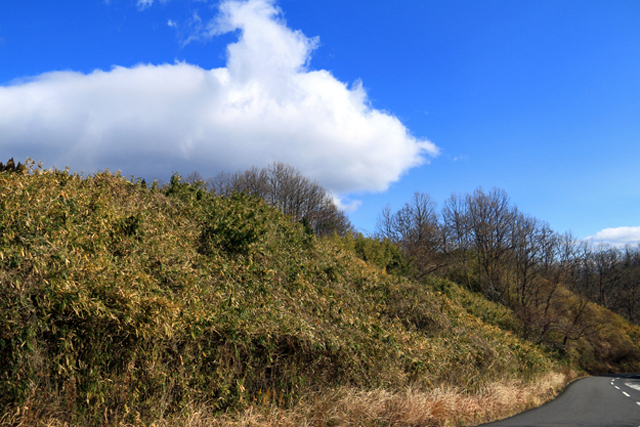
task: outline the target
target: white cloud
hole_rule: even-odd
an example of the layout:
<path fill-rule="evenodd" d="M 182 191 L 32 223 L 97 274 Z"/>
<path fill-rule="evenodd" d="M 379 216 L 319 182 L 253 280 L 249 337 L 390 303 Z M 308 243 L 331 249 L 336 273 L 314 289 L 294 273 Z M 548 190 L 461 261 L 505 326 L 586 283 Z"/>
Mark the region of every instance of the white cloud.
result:
<path fill-rule="evenodd" d="M 173 28 L 177 28 L 177 24 L 176 22 L 171 20 L 170 18 L 167 23 L 168 26 Z"/>
<path fill-rule="evenodd" d="M 339 197 L 335 197 L 334 200 L 337 206 L 342 210 L 348 213 L 351 213 L 356 211 L 362 204 L 363 203 L 359 200 L 350 200 L 340 199 Z"/>
<path fill-rule="evenodd" d="M 137 0 L 137 4 L 136 4 L 139 10 L 144 10 L 152 6 L 154 1 L 155 0 Z"/>
<path fill-rule="evenodd" d="M 607 228 L 600 231 L 593 236 L 589 236 L 584 240 L 589 240 L 596 243 L 605 243 L 614 246 L 636 245 L 636 244 L 640 243 L 640 226 L 636 227 L 627 227 Z"/>
<path fill-rule="evenodd" d="M 219 17 L 207 26 L 207 37 L 240 29 L 238 42 L 228 45 L 227 67 L 209 70 L 185 63 L 157 65 L 139 65 L 132 68 L 116 67 L 109 71 L 98 70 L 86 75 L 73 72 L 53 72 L 0 88 L 0 151 L 4 157 L 23 159 L 27 156 L 51 165 L 89 172 L 106 169 L 122 170 L 125 175 L 166 178 L 175 170 L 185 174 L 197 169 L 204 176 L 282 161 L 295 167 L 339 196 L 354 192 L 384 190 L 410 168 L 426 162 L 428 157 L 438 155 L 438 148 L 428 140 L 415 138 L 396 117 L 371 107 L 360 82 L 350 87 L 324 70 L 310 71 L 306 66 L 318 41 L 286 27 L 273 3 L 267 0 L 250 0 L 245 2 L 226 1 L 221 4 Z M 151 4 L 153 0 L 139 0 L 138 4 Z"/>
<path fill-rule="evenodd" d="M 137 8 L 141 11 L 146 9 L 152 6 L 153 5 L 155 0 L 137 0 L 136 4 Z M 161 4 L 162 3 L 166 3 L 171 0 L 159 0 Z"/>

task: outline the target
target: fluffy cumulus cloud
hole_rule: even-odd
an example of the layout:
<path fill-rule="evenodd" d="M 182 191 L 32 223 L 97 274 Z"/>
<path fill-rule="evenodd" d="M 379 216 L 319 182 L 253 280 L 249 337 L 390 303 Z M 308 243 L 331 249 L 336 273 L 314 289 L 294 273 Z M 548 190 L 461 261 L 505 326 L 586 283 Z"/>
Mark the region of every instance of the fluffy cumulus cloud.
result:
<path fill-rule="evenodd" d="M 310 70 L 307 65 L 317 41 L 287 27 L 278 10 L 270 0 L 223 1 L 217 18 L 205 28 L 208 36 L 239 30 L 238 41 L 228 46 L 226 67 L 209 70 L 186 63 L 121 67 L 84 74 L 72 72 L 52 72 L 0 88 L 0 150 L 21 160 L 27 156 L 47 164 L 92 172 L 105 169 L 122 170 L 125 175 L 166 178 L 174 170 L 185 174 L 197 169 L 204 176 L 282 161 L 290 164 L 337 194 L 384 190 L 407 170 L 438 154 L 438 148 L 428 140 L 415 138 L 395 116 L 371 107 L 365 91 L 360 84 L 346 85 L 324 70 Z M 139 7 L 149 7 L 153 0 L 139 0 Z"/>
<path fill-rule="evenodd" d="M 640 227 L 618 227 L 616 228 L 606 228 L 596 233 L 595 235 L 587 237 L 586 239 L 596 243 L 605 243 L 614 246 L 636 245 L 636 244 L 640 243 Z"/>

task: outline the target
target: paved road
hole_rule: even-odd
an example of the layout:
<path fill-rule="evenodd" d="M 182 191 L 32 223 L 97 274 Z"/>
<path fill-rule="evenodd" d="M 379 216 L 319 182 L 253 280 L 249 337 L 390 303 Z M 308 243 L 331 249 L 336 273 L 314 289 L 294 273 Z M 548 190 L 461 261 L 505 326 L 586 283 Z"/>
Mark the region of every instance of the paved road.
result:
<path fill-rule="evenodd" d="M 548 427 L 552 426 L 565 427 L 591 426 L 640 427 L 640 374 L 634 375 L 604 376 L 585 378 L 572 383 L 563 393 L 554 400 L 540 407 L 507 419 L 484 425 L 494 427 Z"/>

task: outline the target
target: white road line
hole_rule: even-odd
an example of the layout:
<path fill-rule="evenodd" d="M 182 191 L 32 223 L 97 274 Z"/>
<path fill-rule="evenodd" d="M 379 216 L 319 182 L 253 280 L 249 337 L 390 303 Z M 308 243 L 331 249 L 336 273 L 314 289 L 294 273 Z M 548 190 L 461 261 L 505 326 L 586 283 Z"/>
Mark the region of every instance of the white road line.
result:
<path fill-rule="evenodd" d="M 613 386 L 617 389 L 619 390 L 621 389 L 617 386 Z"/>
<path fill-rule="evenodd" d="M 630 395 L 628 393 L 624 392 L 622 392 L 626 397 L 630 397 Z"/>
<path fill-rule="evenodd" d="M 625 383 L 626 386 L 633 389 L 640 391 L 640 384 L 636 383 Z"/>

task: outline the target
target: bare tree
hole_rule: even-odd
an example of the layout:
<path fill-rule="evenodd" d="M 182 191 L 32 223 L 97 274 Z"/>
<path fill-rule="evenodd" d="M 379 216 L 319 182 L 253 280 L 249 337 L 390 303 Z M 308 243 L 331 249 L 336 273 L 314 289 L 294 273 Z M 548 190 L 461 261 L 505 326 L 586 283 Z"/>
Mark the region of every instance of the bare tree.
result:
<path fill-rule="evenodd" d="M 447 248 L 447 252 L 465 252 L 472 248 L 472 244 L 467 215 L 468 206 L 465 197 L 453 193 L 447 201 L 446 199 L 442 212 L 443 225 L 446 236 Z"/>
<path fill-rule="evenodd" d="M 427 193 L 415 192 L 411 201 L 407 203 L 393 215 L 388 207 L 384 210 L 378 220 L 377 229 L 378 236 L 391 241 L 399 245 L 413 262 L 418 278 L 440 269 L 444 264 L 443 252 L 445 243 L 443 229 L 439 221 L 436 203 Z"/>
<path fill-rule="evenodd" d="M 578 240 L 570 232 L 560 236 L 546 223 L 522 213 L 512 204 L 504 191 L 497 189 L 487 192 L 479 188 L 472 193 L 462 196 L 454 194 L 445 202 L 440 217 L 436 211 L 435 203 L 427 194 L 415 193 L 411 201 L 394 213 L 387 205 L 378 219 L 376 235 L 399 245 L 411 260 L 419 277 L 432 272 L 443 272 L 456 281 L 481 292 L 490 299 L 508 306 L 519 320 L 522 335 L 529 340 L 555 348 L 564 349 L 569 342 L 586 337 L 596 337 L 601 329 L 594 303 L 610 308 L 634 322 L 640 322 L 640 247 L 620 249 L 604 246 L 594 246 L 588 242 Z"/>
<path fill-rule="evenodd" d="M 613 304 L 616 298 L 616 293 L 619 287 L 620 269 L 618 257 L 620 253 L 616 249 L 606 245 L 599 245 L 593 252 L 593 261 L 595 269 L 596 298 L 596 302 L 601 305 L 608 308 L 613 308 Z"/>
<path fill-rule="evenodd" d="M 622 273 L 619 297 L 616 306 L 617 311 L 621 313 L 628 319 L 636 324 L 640 322 L 640 246 L 634 247 L 627 246 L 623 250 L 621 258 L 622 268 Z"/>
<path fill-rule="evenodd" d="M 241 173 L 235 174 L 233 178 L 233 189 L 239 192 L 243 192 L 260 197 L 271 203 L 274 197 L 269 193 L 267 171 L 265 167 L 261 169 L 255 166 Z"/>
<path fill-rule="evenodd" d="M 466 196 L 462 196 L 454 193 L 445 202 L 442 210 L 443 228 L 445 239 L 445 250 L 448 260 L 448 269 L 447 273 L 448 277 L 466 286 L 471 289 L 474 288 L 474 273 L 470 265 L 472 254 L 473 243 L 467 219 L 467 205 Z"/>
<path fill-rule="evenodd" d="M 219 196 L 226 196 L 231 194 L 234 190 L 234 185 L 235 175 L 225 172 L 221 172 L 213 178 L 208 178 L 206 182 L 206 186 L 207 190 Z"/>
<path fill-rule="evenodd" d="M 206 181 L 209 189 L 219 195 L 227 195 L 234 191 L 247 193 L 260 197 L 296 221 L 306 221 L 317 234 L 330 234 L 334 232 L 342 234 L 351 228 L 351 224 L 345 214 L 338 207 L 331 194 L 319 184 L 302 175 L 298 170 L 291 166 L 276 162 L 267 167 L 261 168 L 253 167 L 243 172 L 237 172 L 233 174 L 222 173 Z"/>
<path fill-rule="evenodd" d="M 392 213 L 389 204 L 383 210 L 377 220 L 376 227 L 376 236 L 380 239 L 384 240 L 388 240 L 396 244 L 400 244 L 401 236 L 395 224 L 395 214 Z"/>
<path fill-rule="evenodd" d="M 508 289 L 507 284 L 502 276 L 504 272 L 502 265 L 504 258 L 512 248 L 511 234 L 513 230 L 514 222 L 517 212 L 517 208 L 511 206 L 509 198 L 503 190 L 494 189 L 487 194 L 479 187 L 473 194 L 466 197 L 466 210 L 464 219 L 468 231 L 472 240 L 473 250 L 476 260 L 482 271 L 484 279 L 481 285 L 483 293 L 492 300 L 506 302 Z"/>
<path fill-rule="evenodd" d="M 508 299 L 508 303 L 522 323 L 523 337 L 542 343 L 548 341 L 549 335 L 562 329 L 563 319 L 562 313 L 566 304 L 562 302 L 562 296 L 558 292 L 566 277 L 560 265 L 561 253 L 561 237 L 551 230 L 548 224 L 531 217 L 518 213 L 515 217 L 512 234 L 512 248 L 507 258 L 507 262 L 504 266 L 505 271 L 509 273 L 508 286 L 513 288 L 516 297 Z"/>
<path fill-rule="evenodd" d="M 199 172 L 194 170 L 193 172 L 192 172 L 186 177 L 185 182 L 189 184 L 202 183 L 204 183 L 205 180 Z"/>

